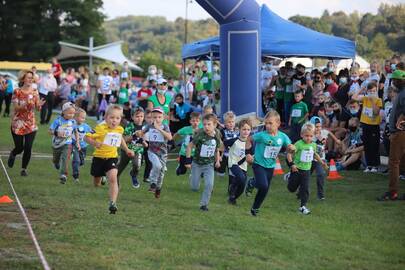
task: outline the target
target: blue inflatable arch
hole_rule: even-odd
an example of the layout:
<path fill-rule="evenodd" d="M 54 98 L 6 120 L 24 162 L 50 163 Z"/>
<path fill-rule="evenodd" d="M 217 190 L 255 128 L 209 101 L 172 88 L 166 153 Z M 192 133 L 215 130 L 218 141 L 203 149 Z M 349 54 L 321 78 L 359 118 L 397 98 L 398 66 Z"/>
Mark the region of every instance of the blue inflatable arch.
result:
<path fill-rule="evenodd" d="M 220 24 L 221 86 L 221 115 L 228 110 L 232 110 L 236 115 L 240 115 L 253 112 L 259 115 L 260 113 L 259 79 L 261 62 L 260 31 L 260 6 L 253 0 L 195 0 Z"/>

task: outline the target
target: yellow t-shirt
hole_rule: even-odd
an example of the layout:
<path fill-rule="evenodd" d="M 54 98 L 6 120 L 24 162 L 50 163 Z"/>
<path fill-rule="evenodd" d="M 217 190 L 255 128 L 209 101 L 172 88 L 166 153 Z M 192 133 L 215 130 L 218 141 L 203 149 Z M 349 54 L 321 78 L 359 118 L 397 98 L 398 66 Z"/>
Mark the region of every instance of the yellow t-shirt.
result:
<path fill-rule="evenodd" d="M 94 157 L 103 158 L 118 158 L 117 148 L 121 145 L 122 135 L 124 131 L 123 127 L 119 126 L 113 129 L 109 128 L 106 123 L 101 123 L 94 128 L 94 133 L 87 133 L 86 136 L 93 139 L 98 142 L 102 142 L 102 146 L 99 148 L 95 148 L 93 155 Z"/>
<path fill-rule="evenodd" d="M 362 123 L 370 125 L 379 125 L 381 122 L 381 117 L 379 113 L 378 114 L 374 114 L 373 109 L 373 104 L 375 104 L 380 108 L 382 108 L 382 101 L 380 98 L 376 98 L 364 97 L 363 98 L 362 102 L 363 106 L 360 121 Z"/>

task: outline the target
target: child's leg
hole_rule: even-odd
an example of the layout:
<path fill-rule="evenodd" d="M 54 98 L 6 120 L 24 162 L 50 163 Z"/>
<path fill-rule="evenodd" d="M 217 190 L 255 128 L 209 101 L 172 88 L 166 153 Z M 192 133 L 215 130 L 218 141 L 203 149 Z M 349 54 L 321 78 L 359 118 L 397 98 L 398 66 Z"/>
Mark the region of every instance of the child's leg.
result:
<path fill-rule="evenodd" d="M 200 186 L 200 179 L 202 171 L 200 165 L 196 164 L 198 163 L 193 162 L 192 165 L 191 169 L 190 186 L 193 191 L 198 191 Z"/>
<path fill-rule="evenodd" d="M 72 145 L 70 143 L 69 145 L 65 145 L 62 147 L 61 157 L 60 164 L 61 162 L 60 170 L 60 174 L 63 175 L 67 175 L 68 173 L 68 162 L 70 161 L 70 157 L 72 149 Z"/>
<path fill-rule="evenodd" d="M 225 174 L 226 169 L 228 161 L 227 154 L 224 154 L 222 158 L 222 161 L 220 163 L 220 167 L 215 169 L 218 173 L 222 175 Z"/>
<path fill-rule="evenodd" d="M 101 185 L 101 178 L 103 177 L 95 177 L 94 176 L 93 181 L 95 187 L 100 187 Z"/>
<path fill-rule="evenodd" d="M 117 176 L 119 177 L 121 174 L 125 169 L 130 160 L 131 159 L 127 156 L 126 152 L 121 149 L 120 158 L 118 164 L 118 171 Z"/>
<path fill-rule="evenodd" d="M 246 172 L 242 170 L 239 166 L 235 165 L 233 165 L 231 169 L 230 169 L 233 175 L 235 176 L 232 185 L 234 199 L 236 199 L 243 193 L 245 184 L 247 179 Z"/>
<path fill-rule="evenodd" d="M 180 155 L 179 158 L 179 164 L 177 168 L 176 169 L 176 175 L 183 175 L 187 172 L 187 168 L 185 166 L 185 161 L 186 157 L 182 155 Z"/>
<path fill-rule="evenodd" d="M 148 151 L 148 156 L 152 166 L 150 173 L 150 177 L 149 177 L 151 184 L 157 184 L 158 179 L 160 176 L 162 168 L 162 165 L 158 156 L 154 153 L 150 151 Z"/>
<path fill-rule="evenodd" d="M 106 172 L 107 177 L 109 181 L 109 193 L 110 201 L 115 203 L 117 200 L 119 190 L 118 185 L 117 177 L 118 171 L 117 169 L 110 169 L 110 170 Z"/>
<path fill-rule="evenodd" d="M 53 148 L 53 161 L 54 165 L 58 167 L 60 166 L 60 162 L 62 151 L 62 147 L 58 148 Z"/>
<path fill-rule="evenodd" d="M 129 175 L 137 177 L 136 176 L 138 175 L 140 167 L 141 167 L 142 156 L 143 155 L 139 153 L 135 153 L 134 157 L 132 159 L 132 168 Z"/>
<path fill-rule="evenodd" d="M 72 164 L 72 168 L 73 176 L 76 180 L 79 176 L 79 171 L 80 159 L 80 155 L 79 151 L 76 146 L 73 146 L 73 151 Z"/>
<path fill-rule="evenodd" d="M 157 189 L 161 190 L 160 189 L 162 188 L 164 176 L 166 168 L 166 163 L 167 157 L 159 157 L 160 163 L 161 164 L 161 168 L 159 176 L 157 180 Z"/>
<path fill-rule="evenodd" d="M 290 176 L 288 180 L 288 184 L 287 187 L 290 192 L 296 192 L 301 183 L 300 179 L 301 177 L 300 171 L 296 172 L 292 172 L 291 171 Z"/>
<path fill-rule="evenodd" d="M 324 185 L 326 174 L 326 173 L 320 162 L 314 162 L 316 174 L 317 180 L 317 195 L 319 199 L 324 198 Z"/>
<path fill-rule="evenodd" d="M 202 194 L 200 205 L 203 206 L 207 206 L 209 203 L 213 188 L 214 182 L 214 168 L 213 164 L 209 164 L 211 165 L 205 165 L 202 167 L 202 171 L 204 175 L 204 190 Z"/>
<path fill-rule="evenodd" d="M 144 153 L 145 166 L 144 173 L 144 180 L 148 179 L 150 177 L 150 173 L 152 165 L 149 159 L 148 154 L 148 152 L 145 148 Z"/>
<path fill-rule="evenodd" d="M 84 165 L 86 156 L 87 148 L 81 148 L 81 150 L 79 152 L 80 164 L 78 165 L 82 166 Z"/>
<path fill-rule="evenodd" d="M 265 198 L 268 192 L 271 183 L 272 175 L 273 177 L 274 168 L 268 169 L 270 168 L 265 168 L 257 164 L 253 164 L 252 168 L 253 168 L 255 178 L 255 182 L 254 185 L 258 190 L 253 204 L 252 209 L 259 209 Z"/>
<path fill-rule="evenodd" d="M 310 171 L 304 171 L 300 170 L 299 172 L 300 176 L 300 182 L 301 182 L 300 186 L 299 191 L 301 202 L 301 206 L 306 206 L 307 203 L 309 198 L 309 187 Z"/>

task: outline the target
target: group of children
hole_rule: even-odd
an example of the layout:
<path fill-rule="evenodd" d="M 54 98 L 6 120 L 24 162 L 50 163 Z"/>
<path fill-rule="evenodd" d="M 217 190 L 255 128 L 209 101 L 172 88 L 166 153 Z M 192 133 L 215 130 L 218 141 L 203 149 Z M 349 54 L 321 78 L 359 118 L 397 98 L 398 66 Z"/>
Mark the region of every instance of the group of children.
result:
<path fill-rule="evenodd" d="M 145 164 L 144 182 L 149 182 L 150 186 L 149 191 L 154 193 L 156 198 L 160 198 L 167 165 L 168 141 L 182 139 L 176 175 L 183 175 L 190 169 L 190 186 L 193 191 L 198 191 L 202 178 L 204 182 L 204 188 L 200 202 L 200 209 L 207 212 L 211 195 L 213 191 L 215 169 L 221 176 L 228 167 L 229 182 L 228 189 L 228 202 L 234 206 L 244 190 L 249 197 L 255 187 L 257 191 L 251 210 L 251 215 L 256 216 L 269 190 L 277 158 L 281 151 L 287 151 L 287 163 L 291 168 L 291 173 L 285 177 L 289 191 L 294 192 L 299 188 L 298 196 L 301 200 L 299 211 L 304 214 L 311 213 L 307 206 L 309 191 L 309 177 L 312 169 L 317 173 L 318 199 L 324 199 L 323 184 L 327 167 L 324 156 L 325 132 L 322 128 L 322 121 L 318 116 L 309 122 L 304 123 L 298 132 L 302 138 L 293 144 L 288 136 L 279 129 L 281 123 L 279 114 L 274 110 L 270 110 L 264 118 L 265 130 L 252 134 L 253 128 L 250 119 L 241 119 L 236 128 L 236 116 L 231 112 L 224 113 L 224 126 L 219 122 L 216 115 L 208 110 L 204 111 L 202 116 L 194 111 L 190 117 L 190 125 L 179 130 L 172 136 L 168 125 L 164 124 L 164 113 L 161 108 L 157 107 L 150 111 L 137 106 L 132 112 L 132 120 L 125 127 L 121 127 L 123 110 L 120 105 L 111 105 L 107 108 L 103 122 L 92 129 L 85 123 L 86 115 L 82 109 L 78 109 L 70 102 L 63 104 L 61 115 L 50 126 L 49 133 L 53 135 L 52 142 L 54 156 L 53 161 L 55 166 L 60 172 L 60 183 L 65 184 L 67 179 L 69 159 L 73 156 L 72 164 L 74 181 L 79 182 L 79 166 L 83 165 L 88 143 L 94 147 L 91 171 L 96 187 L 102 185 L 106 176 L 109 183 L 109 212 L 115 214 L 117 210 L 117 200 L 119 189 L 119 177 L 131 161 L 132 167 L 130 173 L 133 187 L 137 189 L 140 185 L 138 175 L 143 159 Z M 247 180 L 248 164 L 252 164 L 254 178 Z M 122 148 L 118 159 L 118 148 Z M 300 112 L 305 116 L 305 111 Z"/>

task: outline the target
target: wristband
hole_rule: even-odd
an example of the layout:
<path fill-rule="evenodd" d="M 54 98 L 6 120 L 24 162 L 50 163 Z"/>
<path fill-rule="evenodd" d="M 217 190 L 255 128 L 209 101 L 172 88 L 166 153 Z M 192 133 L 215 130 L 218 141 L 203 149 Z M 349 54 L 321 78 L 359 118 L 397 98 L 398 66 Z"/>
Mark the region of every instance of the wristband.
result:
<path fill-rule="evenodd" d="M 192 158 L 190 157 L 186 157 L 185 161 L 185 165 L 190 165 L 192 162 Z"/>
<path fill-rule="evenodd" d="M 295 165 L 293 161 L 291 162 L 290 162 L 287 160 L 286 159 L 287 164 L 290 168 L 294 165 Z"/>

